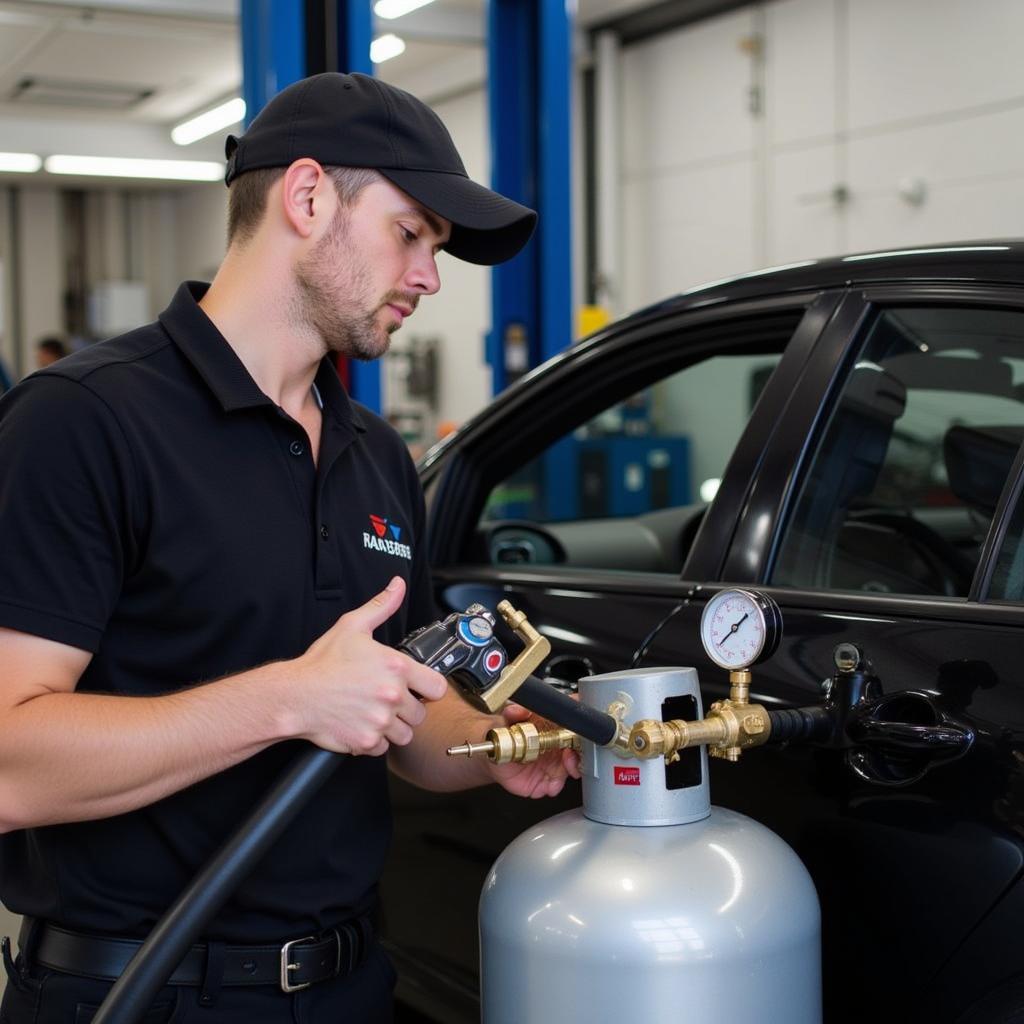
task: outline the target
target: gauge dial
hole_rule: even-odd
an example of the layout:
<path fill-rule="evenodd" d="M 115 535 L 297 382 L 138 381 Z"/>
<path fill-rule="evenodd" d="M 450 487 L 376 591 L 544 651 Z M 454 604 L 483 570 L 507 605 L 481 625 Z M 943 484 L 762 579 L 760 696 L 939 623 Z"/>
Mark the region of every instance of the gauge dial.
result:
<path fill-rule="evenodd" d="M 702 615 L 700 629 L 703 646 L 709 658 L 721 667 L 732 670 L 744 669 L 774 653 L 781 635 L 781 614 L 773 599 L 754 591 L 734 589 L 720 592 L 708 602 Z"/>

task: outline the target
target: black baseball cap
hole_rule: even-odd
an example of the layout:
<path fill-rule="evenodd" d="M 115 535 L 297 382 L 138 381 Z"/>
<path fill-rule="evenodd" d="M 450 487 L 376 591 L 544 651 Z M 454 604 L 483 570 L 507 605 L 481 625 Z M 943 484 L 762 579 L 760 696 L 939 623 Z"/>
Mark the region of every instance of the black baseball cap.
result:
<path fill-rule="evenodd" d="M 286 166 L 306 156 L 324 165 L 373 168 L 429 210 L 452 222 L 451 237 L 444 248 L 458 258 L 477 264 L 491 265 L 505 261 L 519 252 L 533 233 L 537 213 L 471 180 L 442 121 L 427 105 L 405 91 L 362 74 L 329 72 L 306 78 L 285 88 L 268 102 L 241 137 L 229 135 L 226 144 L 227 169 L 225 181 L 229 184 L 239 175 L 255 169 Z"/>

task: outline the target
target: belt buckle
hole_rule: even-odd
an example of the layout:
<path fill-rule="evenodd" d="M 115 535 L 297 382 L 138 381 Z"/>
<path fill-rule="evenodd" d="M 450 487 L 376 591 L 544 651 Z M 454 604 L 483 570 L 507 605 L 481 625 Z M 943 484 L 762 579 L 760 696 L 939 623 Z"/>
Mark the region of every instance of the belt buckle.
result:
<path fill-rule="evenodd" d="M 310 987 L 311 982 L 292 984 L 289 977 L 289 972 L 300 968 L 301 964 L 288 962 L 291 949 L 298 944 L 317 941 L 315 936 L 308 936 L 286 942 L 281 948 L 280 955 L 280 987 L 284 993 L 291 993 Z"/>

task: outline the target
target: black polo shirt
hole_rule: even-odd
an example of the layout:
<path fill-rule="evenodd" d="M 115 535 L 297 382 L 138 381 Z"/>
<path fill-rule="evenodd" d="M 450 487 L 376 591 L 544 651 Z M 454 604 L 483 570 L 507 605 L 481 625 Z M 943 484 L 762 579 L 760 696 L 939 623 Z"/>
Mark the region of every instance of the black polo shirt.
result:
<path fill-rule="evenodd" d="M 404 608 L 376 633 L 389 645 L 432 617 L 424 535 L 424 507 L 416 473 L 400 438 L 381 418 L 349 401 L 330 363 L 323 362 L 315 379 L 324 410 L 319 462 L 315 468 L 305 431 L 263 393 L 197 303 L 205 286 L 190 283 L 182 286 L 158 322 L 79 352 L 32 376 L 0 401 L 0 625 L 87 650 L 94 654 L 77 690 L 136 695 L 159 694 L 300 654 L 344 612 L 363 603 L 399 574 L 410 586 Z M 31 829 L 0 836 L 0 898 L 14 912 L 48 918 L 73 929 L 143 936 L 191 877 L 305 744 L 281 743 L 233 768 L 136 812 L 97 821 Z M 230 942 L 270 941 L 323 930 L 370 905 L 391 831 L 384 758 L 348 758 L 218 917 L 209 934 Z"/>

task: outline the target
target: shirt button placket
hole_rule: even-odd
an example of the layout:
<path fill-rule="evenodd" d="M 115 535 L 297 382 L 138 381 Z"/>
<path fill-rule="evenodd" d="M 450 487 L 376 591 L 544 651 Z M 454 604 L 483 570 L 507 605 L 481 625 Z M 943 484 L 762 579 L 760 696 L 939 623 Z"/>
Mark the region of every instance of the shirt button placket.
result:
<path fill-rule="evenodd" d="M 295 440 L 290 443 L 289 450 L 293 456 L 299 456 L 303 455 L 305 451 L 305 447 L 301 441 Z"/>
<path fill-rule="evenodd" d="M 332 540 L 332 528 L 324 521 L 327 517 L 328 507 L 322 505 L 317 509 L 316 532 L 319 536 L 321 543 L 316 546 L 315 562 L 316 566 L 316 584 L 318 588 L 335 589 L 340 586 L 341 575 L 340 570 L 338 543 Z"/>

